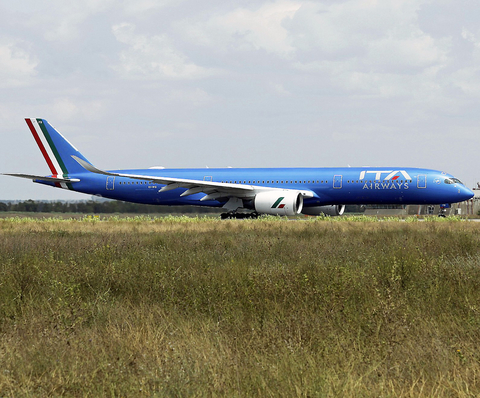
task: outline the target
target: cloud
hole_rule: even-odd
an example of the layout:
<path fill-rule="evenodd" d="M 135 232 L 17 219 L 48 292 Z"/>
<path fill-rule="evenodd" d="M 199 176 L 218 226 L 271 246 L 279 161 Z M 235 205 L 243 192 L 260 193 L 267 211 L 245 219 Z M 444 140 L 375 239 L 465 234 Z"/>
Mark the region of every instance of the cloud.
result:
<path fill-rule="evenodd" d="M 433 92 L 438 96 L 440 89 L 437 80 L 440 72 L 448 64 L 451 45 L 449 38 L 434 38 L 420 29 L 418 21 L 418 12 L 421 1 L 375 0 L 349 0 L 344 2 L 328 4 L 321 4 L 310 2 L 303 4 L 290 23 L 289 27 L 297 57 L 293 65 L 299 70 L 319 75 L 320 81 L 332 85 L 346 93 L 387 98 L 403 96 L 412 97 L 419 93 L 426 94 Z"/>
<path fill-rule="evenodd" d="M 146 13 L 154 11 L 169 5 L 175 5 L 177 6 L 184 1 L 182 0 L 123 0 L 122 5 L 124 9 L 125 13 L 130 14 L 137 15 Z"/>
<path fill-rule="evenodd" d="M 115 4 L 114 0 L 83 0 L 72 2 L 67 2 L 59 0 L 54 0 L 49 2 L 48 12 L 41 11 L 41 18 L 32 18 L 30 21 L 42 28 L 44 38 L 49 41 L 67 42 L 76 39 L 81 39 L 82 33 L 82 24 L 86 22 L 91 15 L 96 15 L 109 9 Z"/>
<path fill-rule="evenodd" d="M 465 95 L 476 97 L 480 97 L 480 67 L 468 67 L 466 68 L 462 68 L 452 73 L 451 77 L 451 81 L 454 86 L 460 88 Z"/>
<path fill-rule="evenodd" d="M 203 78 L 216 72 L 214 71 L 197 65 L 190 61 L 187 56 L 175 48 L 172 42 L 165 34 L 149 36 L 135 33 L 136 25 L 129 23 L 123 23 L 112 26 L 112 31 L 117 41 L 125 45 L 126 49 L 120 52 L 120 62 L 113 67 L 122 77 L 137 79 L 192 79 Z"/>
<path fill-rule="evenodd" d="M 469 42 L 473 43 L 476 47 L 480 47 L 480 42 L 476 39 L 476 35 L 464 27 L 462 30 L 461 34 L 462 38 L 468 41 Z"/>
<path fill-rule="evenodd" d="M 364 68 L 381 72 L 409 73 L 436 65 L 441 66 L 446 64 L 448 58 L 449 40 L 436 40 L 417 29 L 412 29 L 412 31 L 404 35 L 397 36 L 388 34 L 373 41 L 366 46 L 367 53 L 363 64 Z"/>
<path fill-rule="evenodd" d="M 480 30 L 473 32 L 467 28 L 463 27 L 460 33 L 460 37 L 464 40 L 462 44 L 468 43 L 466 47 L 467 47 L 469 51 L 465 51 L 457 56 L 456 61 L 458 66 L 448 77 L 448 83 L 455 87 L 460 89 L 463 94 L 470 98 L 480 98 Z"/>
<path fill-rule="evenodd" d="M 390 66 L 399 64 L 403 66 L 424 67 L 445 60 L 445 43 L 436 41 L 418 27 L 418 9 L 421 1 L 405 0 L 406 1 L 390 0 L 375 1 L 371 0 L 349 0 L 349 1 L 327 5 L 309 2 L 305 3 L 296 14 L 289 25 L 289 29 L 293 39 L 293 44 L 299 53 L 299 59 L 328 59 L 332 60 L 358 58 L 366 58 L 370 63 Z"/>
<path fill-rule="evenodd" d="M 304 2 L 288 26 L 293 39 L 293 44 L 299 51 L 320 53 L 324 56 L 338 58 L 344 56 L 360 55 L 365 53 L 365 48 L 370 42 L 389 35 L 393 38 L 411 35 L 412 23 L 416 25 L 417 12 L 421 1 L 417 0 L 349 0 L 347 1 L 330 3 Z"/>
<path fill-rule="evenodd" d="M 28 85 L 36 74 L 36 68 L 39 62 L 31 56 L 28 52 L 20 47 L 27 43 L 16 41 L 8 42 L 8 40 L 0 40 L 0 87 L 14 87 Z"/>
<path fill-rule="evenodd" d="M 49 112 L 53 113 L 59 121 L 66 121 L 74 119 L 94 120 L 99 118 L 102 113 L 103 106 L 100 100 L 73 101 L 71 98 L 56 98 L 49 107 Z"/>
<path fill-rule="evenodd" d="M 182 90 L 176 89 L 172 91 L 169 97 L 169 101 L 176 101 L 182 104 L 188 104 L 197 107 L 208 105 L 213 102 L 213 98 L 205 91 L 197 87 L 197 88 L 190 90 L 184 89 Z"/>
<path fill-rule="evenodd" d="M 294 50 L 291 44 L 288 32 L 284 25 L 285 21 L 292 17 L 301 6 L 301 2 L 284 0 L 272 2 L 266 2 L 254 10 L 240 7 L 228 12 L 218 13 L 204 20 L 204 15 L 188 18 L 176 24 L 177 31 L 182 32 L 188 40 L 199 45 L 214 48 L 221 51 L 255 51 L 260 49 L 285 57 L 289 57 Z"/>

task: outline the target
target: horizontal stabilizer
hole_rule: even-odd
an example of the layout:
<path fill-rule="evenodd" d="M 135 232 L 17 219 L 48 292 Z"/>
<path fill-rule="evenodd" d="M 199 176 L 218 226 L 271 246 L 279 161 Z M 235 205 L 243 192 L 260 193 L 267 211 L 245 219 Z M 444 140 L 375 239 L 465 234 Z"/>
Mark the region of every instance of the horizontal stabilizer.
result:
<path fill-rule="evenodd" d="M 52 177 L 40 176 L 24 174 L 14 173 L 3 173 L 3 175 L 7 175 L 17 177 L 29 179 L 33 180 L 44 181 L 56 183 L 60 183 L 79 182 L 80 180 L 81 179 L 73 178 L 68 178 Z"/>

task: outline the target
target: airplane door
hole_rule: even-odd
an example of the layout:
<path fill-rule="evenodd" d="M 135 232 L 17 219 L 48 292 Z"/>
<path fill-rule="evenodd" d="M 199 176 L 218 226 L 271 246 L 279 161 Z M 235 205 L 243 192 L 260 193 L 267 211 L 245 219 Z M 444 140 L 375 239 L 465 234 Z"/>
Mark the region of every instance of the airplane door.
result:
<path fill-rule="evenodd" d="M 342 175 L 334 175 L 333 186 L 333 188 L 337 189 L 341 189 L 342 187 Z"/>
<path fill-rule="evenodd" d="M 207 181 L 212 181 L 213 179 L 213 177 L 211 176 L 204 176 L 204 179 L 202 180 Z"/>
<path fill-rule="evenodd" d="M 114 183 L 115 177 L 113 176 L 108 176 L 106 182 L 106 190 L 114 190 Z"/>
<path fill-rule="evenodd" d="M 417 188 L 426 188 L 426 175 L 418 175 L 417 178 Z"/>

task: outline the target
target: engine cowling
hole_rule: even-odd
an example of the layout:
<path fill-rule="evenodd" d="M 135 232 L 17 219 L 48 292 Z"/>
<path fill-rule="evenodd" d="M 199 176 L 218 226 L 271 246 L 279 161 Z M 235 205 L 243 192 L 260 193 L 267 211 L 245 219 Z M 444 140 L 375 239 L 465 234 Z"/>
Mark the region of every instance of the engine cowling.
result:
<path fill-rule="evenodd" d="M 258 213 L 274 215 L 291 216 L 298 214 L 302 211 L 303 205 L 303 196 L 298 192 L 286 190 L 282 191 L 276 190 L 274 191 L 270 191 L 258 193 L 255 197 L 254 202 L 254 208 Z"/>
<path fill-rule="evenodd" d="M 345 209 L 345 205 L 327 205 L 325 206 L 304 207 L 301 213 L 308 215 L 317 215 L 317 216 L 321 214 L 332 216 L 339 216 L 343 214 Z"/>

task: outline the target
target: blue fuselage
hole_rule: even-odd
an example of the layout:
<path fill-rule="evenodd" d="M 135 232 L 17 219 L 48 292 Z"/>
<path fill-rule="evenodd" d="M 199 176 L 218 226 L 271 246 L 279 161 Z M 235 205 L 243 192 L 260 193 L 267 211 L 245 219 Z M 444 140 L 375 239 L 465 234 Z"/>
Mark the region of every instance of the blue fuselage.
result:
<path fill-rule="evenodd" d="M 244 169 L 240 168 L 202 169 L 155 169 L 133 170 L 115 170 L 114 173 L 170 177 L 207 181 L 296 190 L 310 190 L 314 197 L 304 199 L 304 207 L 330 205 L 365 204 L 438 204 L 459 202 L 470 199 L 474 193 L 452 176 L 442 172 L 428 169 L 380 167 L 381 168 L 280 168 Z M 206 194 L 200 193 L 184 197 L 179 196 L 187 189 L 178 188 L 163 192 L 158 192 L 164 185 L 145 180 L 134 179 L 125 177 L 113 177 L 86 172 L 68 176 L 80 179 L 80 181 L 69 183 L 67 188 L 75 191 L 120 200 L 140 203 L 166 205 L 195 205 L 221 207 L 225 202 L 214 200 L 199 201 Z M 44 184 L 53 185 L 53 183 L 37 181 Z"/>

